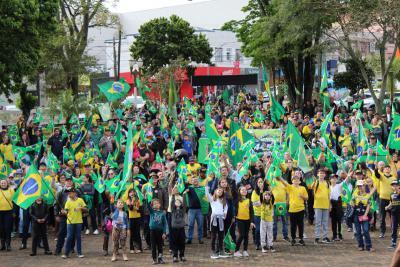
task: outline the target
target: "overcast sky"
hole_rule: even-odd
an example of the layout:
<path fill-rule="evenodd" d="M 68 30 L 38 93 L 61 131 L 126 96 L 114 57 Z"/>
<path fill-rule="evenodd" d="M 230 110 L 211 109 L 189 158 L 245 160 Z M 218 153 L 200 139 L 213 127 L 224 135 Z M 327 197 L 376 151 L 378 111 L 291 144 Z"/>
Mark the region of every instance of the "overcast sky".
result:
<path fill-rule="evenodd" d="M 107 6 L 114 12 L 120 13 L 150 9 L 159 8 L 177 5 L 196 3 L 209 1 L 213 0 L 191 0 L 193 1 L 185 0 L 118 0 L 116 4 L 112 6 L 113 0 L 108 0 Z"/>

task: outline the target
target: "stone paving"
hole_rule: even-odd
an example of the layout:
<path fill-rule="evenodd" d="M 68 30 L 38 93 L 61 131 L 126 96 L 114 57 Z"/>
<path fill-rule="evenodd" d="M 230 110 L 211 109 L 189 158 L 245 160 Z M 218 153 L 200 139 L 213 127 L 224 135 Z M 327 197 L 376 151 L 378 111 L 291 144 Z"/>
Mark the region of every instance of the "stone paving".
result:
<path fill-rule="evenodd" d="M 293 267 L 308 266 L 360 266 L 364 267 L 373 266 L 389 266 L 393 252 L 394 251 L 387 248 L 390 243 L 390 237 L 386 236 L 383 240 L 378 238 L 378 232 L 371 233 L 373 247 L 377 250 L 373 252 L 358 251 L 356 242 L 352 237 L 352 233 L 344 232 L 345 241 L 328 244 L 315 245 L 313 242 L 313 226 L 306 226 L 306 233 L 308 237 L 305 247 L 295 246 L 293 247 L 285 241 L 278 240 L 274 245 L 276 253 L 264 253 L 256 251 L 251 239 L 249 242 L 249 258 L 231 258 L 214 260 L 210 259 L 210 240 L 205 238 L 205 243 L 201 245 L 194 241 L 192 245 L 186 245 L 186 256 L 187 262 L 183 263 L 172 263 L 172 258 L 168 252 L 168 246 L 163 247 L 166 251 L 164 259 L 167 266 L 289 266 Z M 0 267 L 30 267 L 34 266 L 43 267 L 65 266 L 67 267 L 90 266 L 152 266 L 151 252 L 147 250 L 142 254 L 128 254 L 129 262 L 123 262 L 121 255 L 115 263 L 110 262 L 111 256 L 105 257 L 102 254 L 102 236 L 83 235 L 83 252 L 86 258 L 78 259 L 75 254 L 71 254 L 70 258 L 65 260 L 60 257 L 53 256 L 45 256 L 42 249 L 38 249 L 38 255 L 35 257 L 29 257 L 30 249 L 31 239 L 28 240 L 28 250 L 18 250 L 20 240 L 16 238 L 13 239 L 11 252 L 0 252 Z M 53 251 L 55 245 L 54 234 L 50 232 L 49 237 L 50 245 Z"/>

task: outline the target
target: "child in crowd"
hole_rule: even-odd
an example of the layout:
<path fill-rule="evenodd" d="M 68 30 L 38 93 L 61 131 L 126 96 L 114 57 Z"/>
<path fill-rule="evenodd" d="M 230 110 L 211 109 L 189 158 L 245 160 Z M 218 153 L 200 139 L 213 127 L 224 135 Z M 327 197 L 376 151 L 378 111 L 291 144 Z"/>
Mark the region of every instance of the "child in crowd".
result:
<path fill-rule="evenodd" d="M 69 253 L 71 252 L 72 248 L 73 241 L 75 240 L 77 247 L 78 257 L 83 259 L 84 255 L 82 254 L 81 243 L 81 233 L 83 220 L 82 217 L 82 213 L 87 211 L 86 205 L 82 198 L 78 198 L 75 189 L 71 188 L 68 192 L 68 199 L 65 204 L 64 210 L 62 212 L 67 215 L 67 240 L 65 246 L 65 253 L 61 257 L 65 259 L 69 257 Z"/>
<path fill-rule="evenodd" d="M 171 246 L 173 253 L 173 262 L 178 262 L 178 252 L 179 254 L 179 258 L 182 262 L 186 261 L 184 256 L 185 248 L 185 211 L 183 205 L 183 198 L 179 194 L 175 194 L 172 196 L 171 209 L 171 227 L 170 231 L 171 239 Z M 177 190 L 176 186 L 173 190 Z"/>
<path fill-rule="evenodd" d="M 113 253 L 111 261 L 116 261 L 116 257 L 118 253 L 119 248 L 121 248 L 123 253 L 123 260 L 128 262 L 128 258 L 126 252 L 126 243 L 128 223 L 128 217 L 125 211 L 124 210 L 124 205 L 123 201 L 119 199 L 117 202 L 116 207 L 112 215 L 112 223 L 113 227 L 112 231 L 113 247 Z"/>
<path fill-rule="evenodd" d="M 206 194 L 210 204 L 211 208 L 211 217 L 210 221 L 211 225 L 212 241 L 212 253 L 211 258 L 214 259 L 230 257 L 223 251 L 224 227 L 224 220 L 226 217 L 228 211 L 228 207 L 226 201 L 224 191 L 220 186 L 215 190 L 213 195 L 210 194 L 209 188 L 210 187 L 206 186 Z M 216 249 L 216 240 L 218 236 L 218 249 Z"/>
<path fill-rule="evenodd" d="M 150 234 L 151 246 L 152 252 L 153 264 L 166 264 L 163 260 L 163 241 L 166 237 L 167 223 L 166 216 L 163 210 L 161 210 L 161 205 L 160 200 L 156 199 L 152 199 L 151 204 L 148 200 L 148 208 L 150 215 L 150 220 L 149 224 Z"/>
<path fill-rule="evenodd" d="M 103 254 L 104 256 L 108 256 L 108 251 L 109 237 L 112 232 L 112 219 L 110 216 L 110 210 L 109 208 L 105 208 L 103 212 L 104 219 L 103 222 L 102 231 L 103 229 Z"/>
<path fill-rule="evenodd" d="M 304 186 L 300 186 L 301 180 L 300 182 L 300 177 L 296 175 L 292 177 L 292 184 L 290 184 L 280 177 L 278 179 L 284 183 L 288 192 L 289 198 L 289 210 L 290 224 L 291 238 L 292 238 L 291 242 L 292 246 L 296 245 L 296 231 L 298 228 L 299 234 L 299 244 L 305 247 L 305 243 L 303 239 L 304 229 L 304 222 L 305 202 L 308 198 L 308 194 Z"/>
<path fill-rule="evenodd" d="M 43 198 L 39 197 L 32 205 L 30 208 L 30 213 L 32 224 L 32 252 L 29 256 L 36 256 L 38 243 L 42 241 L 45 251 L 45 255 L 51 255 L 52 253 L 49 248 L 48 240 L 47 235 L 47 227 L 48 207 L 46 203 L 44 203 Z"/>
<path fill-rule="evenodd" d="M 275 252 L 273 245 L 273 201 L 272 197 L 271 192 L 267 191 L 263 193 L 261 201 L 261 211 L 260 216 L 261 214 L 260 233 L 260 237 L 262 249 L 262 253 L 266 253 L 269 249 L 270 252 Z"/>
<path fill-rule="evenodd" d="M 128 199 L 126 200 L 126 204 L 128 208 L 129 220 L 130 246 L 130 253 L 142 253 L 142 242 L 140 234 L 141 222 L 141 214 L 140 212 L 142 204 L 141 205 L 139 198 L 138 200 L 137 194 L 132 187 L 128 192 Z"/>
<path fill-rule="evenodd" d="M 256 226 L 252 223 L 253 213 L 253 209 L 252 204 L 250 200 L 247 196 L 247 190 L 245 186 L 241 186 L 239 189 L 239 198 L 236 202 L 235 208 L 236 212 L 236 223 L 238 228 L 239 236 L 236 242 L 236 250 L 234 254 L 235 257 L 250 257 L 247 251 L 248 247 L 249 232 L 250 228 Z M 243 255 L 240 251 L 240 247 L 243 240 Z"/>

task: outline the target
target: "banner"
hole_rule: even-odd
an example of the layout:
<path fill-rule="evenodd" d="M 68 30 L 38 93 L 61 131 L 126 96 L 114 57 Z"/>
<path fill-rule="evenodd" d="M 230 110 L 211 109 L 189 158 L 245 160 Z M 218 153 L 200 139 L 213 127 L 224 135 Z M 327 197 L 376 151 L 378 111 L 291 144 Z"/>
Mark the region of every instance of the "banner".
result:
<path fill-rule="evenodd" d="M 255 147 L 252 149 L 257 153 L 265 153 L 269 148 L 273 142 L 278 141 L 279 141 L 282 133 L 283 132 L 279 129 L 248 129 L 247 131 L 251 133 L 256 138 L 255 141 Z"/>

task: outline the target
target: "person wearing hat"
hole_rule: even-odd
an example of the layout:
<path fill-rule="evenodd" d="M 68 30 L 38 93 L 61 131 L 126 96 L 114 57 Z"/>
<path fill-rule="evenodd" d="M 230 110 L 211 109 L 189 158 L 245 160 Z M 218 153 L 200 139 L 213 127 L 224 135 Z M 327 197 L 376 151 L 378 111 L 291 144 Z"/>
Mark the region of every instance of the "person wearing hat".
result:
<path fill-rule="evenodd" d="M 67 191 L 68 193 L 68 198 L 62 211 L 67 217 L 66 222 L 67 220 L 67 239 L 65 244 L 64 253 L 61 257 L 65 259 L 69 257 L 69 254 L 73 248 L 72 245 L 74 241 L 76 243 L 78 258 L 83 258 L 81 243 L 81 234 L 82 228 L 83 218 L 82 214 L 88 211 L 86 204 L 82 198 L 78 197 L 75 189 L 72 188 Z"/>
<path fill-rule="evenodd" d="M 49 209 L 48 205 L 44 202 L 42 197 L 38 197 L 32 205 L 29 210 L 32 222 L 32 252 L 29 256 L 36 256 L 37 251 L 37 247 L 40 241 L 43 241 L 43 246 L 45 250 L 45 255 L 51 255 L 52 253 L 49 248 L 48 240 L 47 235 L 47 220 L 49 213 L 48 209 Z"/>
<path fill-rule="evenodd" d="M 365 189 L 365 184 L 364 180 L 357 180 L 356 184 L 357 190 L 353 194 L 350 204 L 354 209 L 354 219 L 355 233 L 358 244 L 359 251 L 363 251 L 365 250 L 370 251 L 374 251 L 371 240 L 369 232 L 369 221 L 370 217 L 369 216 L 371 205 L 371 197 L 377 188 L 373 188 L 368 194 Z"/>
<path fill-rule="evenodd" d="M 398 180 L 392 180 L 391 184 L 393 191 L 390 198 L 390 204 L 384 208 L 386 210 L 391 212 L 392 231 L 391 236 L 391 244 L 389 248 L 395 249 L 397 245 L 398 229 L 398 225 L 400 221 L 400 185 Z"/>

